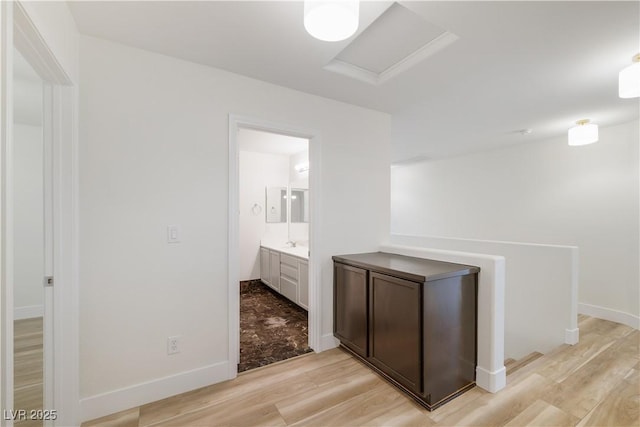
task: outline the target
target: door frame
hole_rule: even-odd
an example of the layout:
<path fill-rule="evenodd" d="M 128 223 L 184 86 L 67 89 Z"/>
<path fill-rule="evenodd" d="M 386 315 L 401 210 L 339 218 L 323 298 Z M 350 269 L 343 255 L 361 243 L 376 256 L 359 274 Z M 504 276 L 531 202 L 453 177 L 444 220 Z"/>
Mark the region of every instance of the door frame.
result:
<path fill-rule="evenodd" d="M 45 235 L 45 244 L 52 254 L 45 262 L 46 275 L 54 275 L 55 285 L 47 290 L 45 309 L 51 313 L 45 344 L 45 409 L 56 409 L 58 418 L 48 425 L 75 425 L 79 423 L 79 393 L 78 364 L 79 356 L 77 238 L 78 163 L 77 106 L 78 92 L 77 87 L 60 63 L 21 3 L 17 1 L 2 1 L 0 5 L 0 120 L 0 231 L 1 235 L 0 256 L 0 279 L 2 336 L 0 356 L 3 375 L 0 386 L 0 406 L 2 411 L 13 409 L 13 239 L 12 230 L 13 224 L 12 163 L 11 158 L 13 142 L 13 48 L 17 48 L 44 81 L 43 134 L 46 160 L 45 181 L 51 199 L 45 201 L 45 215 L 52 225 Z M 3 420 L 9 427 L 14 423 L 10 420 Z"/>
<path fill-rule="evenodd" d="M 308 316 L 309 346 L 316 351 L 321 351 L 322 306 L 319 255 L 319 238 L 321 229 L 321 137 L 319 131 L 252 117 L 229 114 L 229 155 L 228 238 L 228 304 L 229 340 L 228 344 L 229 378 L 236 378 L 240 338 L 239 322 L 240 316 L 239 307 L 239 149 L 237 137 L 239 128 L 275 133 L 309 140 L 309 194 L 310 217 L 309 232 L 309 299 Z"/>

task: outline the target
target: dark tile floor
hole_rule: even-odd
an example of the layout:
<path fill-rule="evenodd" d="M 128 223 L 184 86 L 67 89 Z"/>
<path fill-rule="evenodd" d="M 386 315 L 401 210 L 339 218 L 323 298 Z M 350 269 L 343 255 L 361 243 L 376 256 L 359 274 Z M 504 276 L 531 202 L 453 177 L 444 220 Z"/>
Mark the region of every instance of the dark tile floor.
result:
<path fill-rule="evenodd" d="M 271 290 L 259 280 L 240 282 L 240 362 L 237 372 L 241 372 L 307 353 L 312 351 L 308 346 L 308 317 L 306 311 L 284 297 Z"/>

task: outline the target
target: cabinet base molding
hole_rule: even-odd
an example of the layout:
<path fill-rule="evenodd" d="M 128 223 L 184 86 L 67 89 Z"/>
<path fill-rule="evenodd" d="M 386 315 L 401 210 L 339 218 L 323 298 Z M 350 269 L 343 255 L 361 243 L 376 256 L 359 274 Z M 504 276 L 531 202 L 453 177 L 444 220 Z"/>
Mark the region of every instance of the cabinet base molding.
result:
<path fill-rule="evenodd" d="M 409 396 L 426 409 L 432 411 L 438 408 L 465 392 L 477 386 L 475 382 L 470 383 L 453 393 L 443 398 L 436 402 L 431 402 L 430 394 L 426 399 L 422 396 L 405 387 L 383 371 L 370 363 L 348 347 L 340 343 L 340 348 L 346 351 L 353 356 L 359 361 L 371 369 L 387 381 Z"/>

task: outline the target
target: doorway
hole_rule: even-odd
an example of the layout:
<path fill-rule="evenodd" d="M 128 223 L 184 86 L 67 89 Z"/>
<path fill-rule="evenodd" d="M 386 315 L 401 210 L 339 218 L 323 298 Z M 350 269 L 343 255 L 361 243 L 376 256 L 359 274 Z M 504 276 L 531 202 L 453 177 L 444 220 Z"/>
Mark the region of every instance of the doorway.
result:
<path fill-rule="evenodd" d="M 42 368 L 42 385 L 33 384 L 30 394 L 42 399 L 43 411 L 33 413 L 45 425 L 75 425 L 79 423 L 78 359 L 77 254 L 77 90 L 71 78 L 45 40 L 21 2 L 0 2 L 0 164 L 0 232 L 2 236 L 0 247 L 0 283 L 2 327 L 0 361 L 2 372 L 0 379 L 0 403 L 4 424 L 9 426 L 23 422 L 30 412 L 16 411 L 14 389 L 24 378 L 15 379 L 14 326 L 16 315 L 32 317 L 45 310 L 39 330 L 31 338 L 42 341 L 41 347 L 42 361 L 33 362 Z M 16 255 L 19 244 L 16 234 L 21 219 L 16 218 L 19 201 L 17 197 L 27 193 L 22 185 L 18 188 L 15 181 L 20 179 L 14 154 L 25 155 L 14 151 L 21 131 L 16 132 L 14 94 L 17 89 L 14 84 L 14 63 L 17 57 L 16 49 L 41 80 L 40 90 L 42 122 L 41 145 L 42 160 L 38 168 L 42 176 L 41 184 L 42 196 L 30 200 L 41 200 L 42 208 L 37 215 L 43 223 L 41 235 L 38 239 L 42 256 L 35 264 L 41 263 L 42 270 L 37 268 L 39 287 L 44 296 L 42 307 L 38 301 L 17 311 L 14 302 L 21 304 L 14 281 L 19 276 Z M 28 164 L 33 166 L 39 161 L 31 159 Z M 26 149 L 27 145 L 18 147 L 18 151 Z"/>
<path fill-rule="evenodd" d="M 309 139 L 241 127 L 238 132 L 239 160 L 239 234 L 240 351 L 238 372 L 245 371 L 311 352 L 308 342 L 308 309 L 309 202 Z"/>
<path fill-rule="evenodd" d="M 13 280 L 14 304 L 14 411 L 19 411 L 13 425 L 42 425 L 42 420 L 31 420 L 19 414 L 31 414 L 44 409 L 44 372 L 45 358 L 51 355 L 44 351 L 44 330 L 49 330 L 52 319 L 50 310 L 45 310 L 45 300 L 50 298 L 44 288 L 45 259 L 51 259 L 52 255 L 45 246 L 45 233 L 52 228 L 45 211 L 50 211 L 51 207 L 45 205 L 45 200 L 51 201 L 50 195 L 45 196 L 45 170 L 49 170 L 50 158 L 45 158 L 44 124 L 43 120 L 44 98 L 44 82 L 20 52 L 14 48 L 13 111 L 13 151 L 12 155 L 13 177 L 12 189 L 13 195 Z"/>
<path fill-rule="evenodd" d="M 319 284 L 320 271 L 317 260 L 319 227 L 320 228 L 319 203 L 321 176 L 320 159 L 321 149 L 320 138 L 317 132 L 290 125 L 241 116 L 229 115 L 229 232 L 228 239 L 229 273 L 228 282 L 229 330 L 228 377 L 233 378 L 237 375 L 240 358 L 240 298 L 238 288 L 240 280 L 240 213 L 242 209 L 240 205 L 240 163 L 239 134 L 243 129 L 252 130 L 305 139 L 308 141 L 308 158 L 309 162 L 308 179 L 308 247 L 306 251 L 308 256 L 308 274 L 301 275 L 308 278 L 308 346 L 313 350 L 321 349 L 321 337 L 322 311 Z M 273 259 L 274 265 L 280 265 L 276 257 L 269 254 L 269 262 Z M 263 184 L 264 190 L 264 204 L 266 205 L 267 185 Z M 261 264 L 267 261 L 263 250 L 260 257 Z M 266 220 L 265 206 L 261 206 L 263 211 L 258 215 L 264 215 Z M 259 277 L 263 283 L 270 281 L 265 277 Z M 291 260 L 285 256 L 285 263 Z M 277 270 L 269 268 L 269 272 Z M 304 264 L 298 271 L 305 268 Z M 294 212 L 298 209 L 294 205 Z M 264 273 L 266 269 L 259 269 Z M 254 208 L 253 204 L 248 208 Z"/>

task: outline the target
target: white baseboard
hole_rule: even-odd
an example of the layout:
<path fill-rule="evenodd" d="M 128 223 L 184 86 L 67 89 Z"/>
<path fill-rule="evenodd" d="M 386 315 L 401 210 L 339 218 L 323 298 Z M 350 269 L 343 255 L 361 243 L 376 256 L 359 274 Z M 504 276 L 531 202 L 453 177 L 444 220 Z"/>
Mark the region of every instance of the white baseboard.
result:
<path fill-rule="evenodd" d="M 640 329 L 640 317 L 627 313 L 603 307 L 582 303 L 578 303 L 578 312 L 589 316 L 624 324 L 635 329 Z"/>
<path fill-rule="evenodd" d="M 565 343 L 567 344 L 574 345 L 578 343 L 579 341 L 579 328 L 574 328 L 576 329 L 565 329 Z"/>
<path fill-rule="evenodd" d="M 316 352 L 320 352 L 332 349 L 338 347 L 340 343 L 333 335 L 331 332 L 330 334 L 328 334 L 322 335 L 320 345 L 320 349 L 316 349 Z"/>
<path fill-rule="evenodd" d="M 478 366 L 476 368 L 476 385 L 492 393 L 494 393 L 502 389 L 506 386 L 506 368 L 503 366 L 499 369 L 497 371 L 491 372 L 482 368 Z"/>
<path fill-rule="evenodd" d="M 82 422 L 87 421 L 152 402 L 227 380 L 229 372 L 228 361 L 218 363 L 182 373 L 154 380 L 101 394 L 85 398 L 80 400 Z"/>
<path fill-rule="evenodd" d="M 14 307 L 14 320 L 29 319 L 29 318 L 44 317 L 44 305 L 33 305 L 35 306 Z"/>

